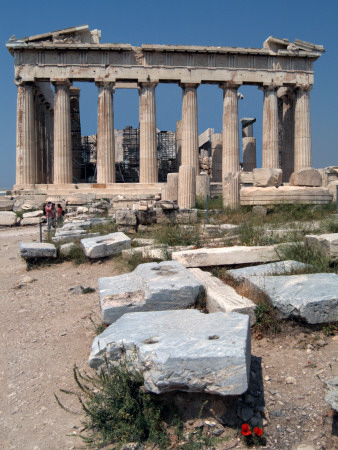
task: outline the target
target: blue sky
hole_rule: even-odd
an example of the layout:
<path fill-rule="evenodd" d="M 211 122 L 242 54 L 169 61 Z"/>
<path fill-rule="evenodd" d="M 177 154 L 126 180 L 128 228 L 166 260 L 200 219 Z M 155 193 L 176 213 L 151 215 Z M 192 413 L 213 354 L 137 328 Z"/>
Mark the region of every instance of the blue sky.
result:
<path fill-rule="evenodd" d="M 51 2 L 37 0 L 25 1 L 20 0 L 12 1 L 2 0 L 0 7 L 1 27 L 0 70 L 0 131 L 1 135 L 0 154 L 0 187 L 12 187 L 15 181 L 16 88 L 13 82 L 14 76 L 13 59 L 4 44 L 13 33 L 19 38 L 77 25 L 88 24 L 91 29 L 102 29 L 102 43 L 157 44 L 171 44 L 262 47 L 264 40 L 270 35 L 293 40 L 297 38 L 324 46 L 326 52 L 315 64 L 315 84 L 311 94 L 312 139 L 313 149 L 313 166 L 318 168 L 338 164 L 338 85 L 338 0 L 313 1 L 243 0 L 237 2 L 225 0 L 156 0 L 126 0 L 122 1 L 62 0 Z M 181 89 L 176 85 L 158 85 L 156 92 L 157 126 L 163 130 L 175 130 L 176 120 L 181 118 Z M 222 91 L 215 86 L 202 85 L 198 88 L 199 128 L 200 133 L 209 127 L 221 132 L 222 114 Z M 114 95 L 115 128 L 123 128 L 127 125 L 138 126 L 138 94 L 136 90 L 118 90 Z M 261 146 L 262 92 L 253 86 L 240 88 L 245 98 L 239 104 L 239 117 L 257 117 L 257 122 L 254 126 L 254 134 L 257 138 L 257 153 L 260 160 Z M 92 134 L 96 132 L 97 122 L 97 89 L 94 84 L 79 84 L 82 89 L 80 98 L 82 134 Z"/>

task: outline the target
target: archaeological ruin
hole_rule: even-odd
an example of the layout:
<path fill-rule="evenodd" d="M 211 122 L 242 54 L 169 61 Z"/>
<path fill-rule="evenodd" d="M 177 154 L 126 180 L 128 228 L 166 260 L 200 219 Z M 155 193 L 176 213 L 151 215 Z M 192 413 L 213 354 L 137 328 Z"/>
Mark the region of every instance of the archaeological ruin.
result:
<path fill-rule="evenodd" d="M 204 178 L 199 180 L 201 170 L 210 177 L 212 184 L 222 184 L 226 204 L 231 207 L 240 204 L 263 204 L 267 202 L 257 190 L 265 185 L 254 183 L 256 164 L 256 140 L 253 134 L 254 118 L 242 118 L 243 161 L 240 165 L 238 101 L 242 96 L 237 90 L 243 85 L 255 86 L 262 90 L 263 110 L 262 169 L 271 169 L 279 181 L 265 186 L 277 186 L 283 182 L 287 184 L 292 173 L 312 166 L 310 103 L 310 92 L 314 82 L 313 64 L 325 50 L 322 46 L 298 40 L 293 43 L 288 40 L 269 37 L 260 48 L 216 47 L 172 45 L 144 45 L 136 47 L 129 44 L 101 43 L 101 32 L 85 25 L 19 39 L 13 35 L 5 45 L 14 58 L 17 107 L 16 182 L 12 193 L 69 194 L 77 190 L 107 197 L 121 193 L 160 194 L 167 193 L 167 173 L 177 172 L 178 176 L 172 178 L 178 185 L 176 195 L 180 208 L 195 207 L 196 186 L 205 185 Z M 197 90 L 200 84 L 219 85 L 223 98 L 223 133 L 213 133 L 212 128 L 198 136 Z M 176 133 L 157 130 L 155 101 L 156 87 L 160 83 L 176 83 L 182 88 L 182 118 L 177 123 Z M 114 91 L 120 88 L 139 89 L 139 125 L 137 129 L 114 130 Z M 71 85 L 75 82 L 93 82 L 98 88 L 98 115 L 97 136 L 82 138 L 79 105 L 80 89 Z M 322 203 L 333 199 L 329 192 L 317 184 L 309 187 L 317 191 L 292 193 L 293 198 Z M 268 199 L 287 201 L 290 191 L 281 189 Z M 247 192 L 252 186 L 256 187 L 255 194 Z M 87 174 L 88 161 L 93 165 Z"/>

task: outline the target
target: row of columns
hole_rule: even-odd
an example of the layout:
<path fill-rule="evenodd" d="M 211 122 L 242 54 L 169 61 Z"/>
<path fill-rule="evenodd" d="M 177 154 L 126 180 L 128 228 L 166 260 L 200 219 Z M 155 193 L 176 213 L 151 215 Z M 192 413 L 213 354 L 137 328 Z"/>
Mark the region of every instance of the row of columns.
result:
<path fill-rule="evenodd" d="M 41 183 L 68 184 L 73 183 L 70 96 L 70 83 L 66 81 L 58 81 L 53 83 L 55 87 L 54 110 L 45 102 L 33 83 L 23 83 L 18 86 L 17 102 L 17 171 L 16 184 L 21 185 Z M 283 99 L 283 150 L 282 159 L 288 172 L 311 166 L 311 134 L 309 92 L 309 88 L 297 88 L 295 93 L 287 89 L 270 86 L 264 87 L 263 118 L 262 167 L 276 168 L 280 167 L 278 129 L 278 97 Z M 97 170 L 97 183 L 107 184 L 115 182 L 114 114 L 113 103 L 114 83 L 98 82 Z M 156 132 L 155 83 L 148 82 L 139 84 L 140 159 L 140 183 L 153 183 L 158 182 Z M 239 171 L 238 92 L 239 86 L 225 83 L 220 86 L 223 90 L 222 178 L 225 174 Z M 198 137 L 197 84 L 182 84 L 182 139 L 181 162 L 182 166 L 194 166 L 196 176 L 199 172 Z"/>

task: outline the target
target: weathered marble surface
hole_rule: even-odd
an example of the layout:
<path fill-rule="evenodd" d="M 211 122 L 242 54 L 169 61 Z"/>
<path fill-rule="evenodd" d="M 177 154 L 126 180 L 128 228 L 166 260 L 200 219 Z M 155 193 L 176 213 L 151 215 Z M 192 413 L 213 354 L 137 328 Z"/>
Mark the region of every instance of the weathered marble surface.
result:
<path fill-rule="evenodd" d="M 84 252 L 87 257 L 91 259 L 96 259 L 111 256 L 120 255 L 123 249 L 130 248 L 131 243 L 131 239 L 122 232 L 116 232 L 103 236 L 93 237 L 85 239 L 81 239 L 81 245 Z"/>
<path fill-rule="evenodd" d="M 306 235 L 305 240 L 308 244 L 318 249 L 324 256 L 333 261 L 338 261 L 338 233 L 326 233 L 328 234 L 312 235 Z"/>
<path fill-rule="evenodd" d="M 143 373 L 145 389 L 151 392 L 160 393 L 176 390 L 192 392 L 202 392 L 221 395 L 240 395 L 247 390 L 251 359 L 249 317 L 243 314 L 227 313 L 203 314 L 195 309 L 188 310 L 140 312 L 126 314 L 110 326 L 100 335 L 94 339 L 88 365 L 97 369 L 103 365 L 105 358 L 112 363 L 118 362 L 123 352 L 134 361 L 135 367 Z"/>
<path fill-rule="evenodd" d="M 19 245 L 20 249 L 20 256 L 25 259 L 42 258 L 56 258 L 57 254 L 56 248 L 53 244 L 47 243 L 22 243 L 22 241 Z"/>
<path fill-rule="evenodd" d="M 286 275 L 291 274 L 295 271 L 301 269 L 310 269 L 311 266 L 297 261 L 288 260 L 286 261 L 281 261 L 273 263 L 265 264 L 237 269 L 231 269 L 226 272 L 233 277 L 237 281 L 242 281 L 254 276 L 282 275 Z"/>

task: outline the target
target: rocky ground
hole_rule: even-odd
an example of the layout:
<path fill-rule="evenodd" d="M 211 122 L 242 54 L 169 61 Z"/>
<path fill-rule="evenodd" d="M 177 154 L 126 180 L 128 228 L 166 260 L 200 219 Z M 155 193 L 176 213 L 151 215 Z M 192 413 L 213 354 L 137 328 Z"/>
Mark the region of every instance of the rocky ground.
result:
<path fill-rule="evenodd" d="M 99 318 L 98 292 L 84 294 L 70 289 L 79 286 L 97 288 L 98 277 L 116 275 L 124 269 L 113 261 L 76 266 L 70 262 L 39 268 L 27 271 L 26 264 L 18 255 L 18 245 L 20 241 L 30 242 L 39 239 L 38 227 L 0 229 L 1 299 L 0 330 L 0 449 L 53 450 L 82 448 L 82 442 L 78 436 L 81 432 L 81 416 L 68 414 L 58 406 L 54 396 L 61 389 L 74 389 L 72 370 L 75 363 L 81 368 L 87 368 L 87 360 L 95 333 L 94 328 L 89 319 L 92 314 Z M 333 416 L 331 408 L 325 401 L 325 380 L 338 375 L 338 336 L 328 336 L 322 331 L 290 324 L 284 326 L 281 334 L 274 338 L 252 339 L 253 370 L 252 375 L 254 382 L 249 393 L 244 398 L 240 410 L 243 420 L 259 411 L 264 415 L 264 431 L 268 449 L 321 450 L 338 448 L 337 418 Z M 220 449 L 245 448 L 243 441 L 234 429 L 224 427 L 210 416 L 197 425 L 206 428 L 220 428 L 223 436 L 230 437 L 216 447 Z M 68 397 L 67 405 L 79 410 L 76 398 Z M 187 420 L 187 426 L 194 430 L 197 421 Z"/>

